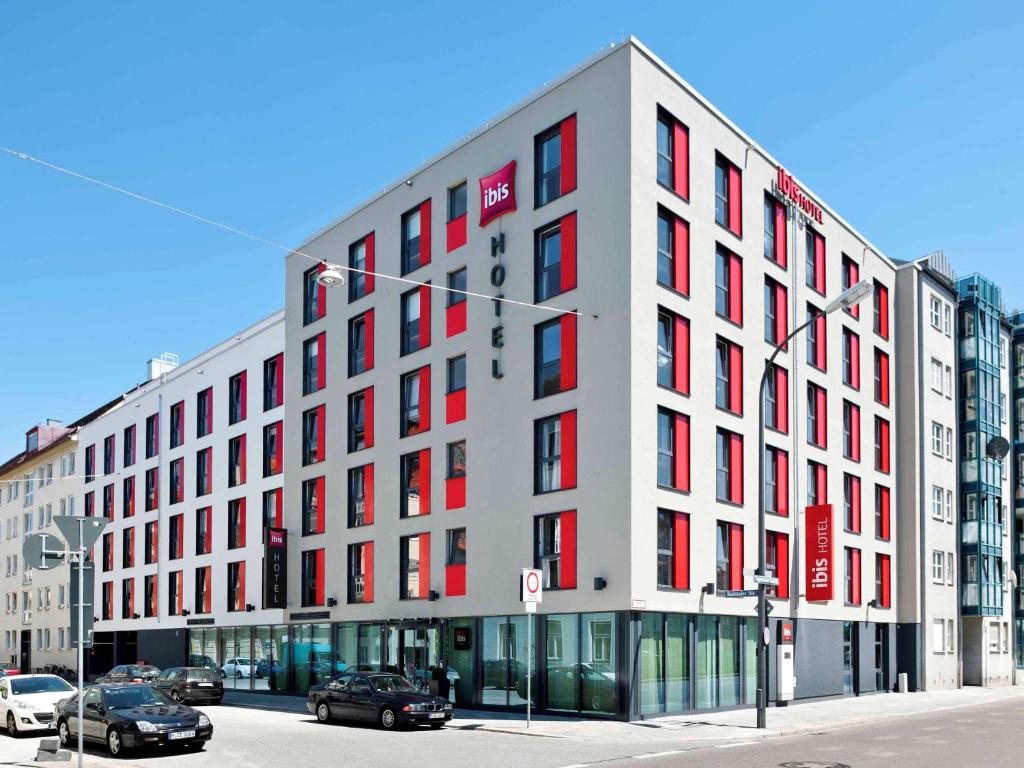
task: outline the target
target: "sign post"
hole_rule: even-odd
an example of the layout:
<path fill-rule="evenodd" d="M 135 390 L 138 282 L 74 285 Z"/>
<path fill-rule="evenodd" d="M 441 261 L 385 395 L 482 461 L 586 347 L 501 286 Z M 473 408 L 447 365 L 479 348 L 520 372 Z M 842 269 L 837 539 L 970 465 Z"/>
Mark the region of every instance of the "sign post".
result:
<path fill-rule="evenodd" d="M 83 730 L 81 726 L 84 720 L 83 704 L 84 654 L 86 635 L 92 631 L 92 610 L 90 597 L 89 629 L 86 630 L 84 609 L 86 593 L 85 578 L 91 578 L 93 571 L 91 564 L 86 563 L 88 553 L 109 521 L 100 517 L 56 516 L 52 519 L 66 541 L 62 544 L 59 538 L 50 534 L 34 534 L 25 538 L 22 553 L 26 565 L 41 570 L 47 570 L 61 563 L 77 562 L 77 588 L 71 598 L 75 604 L 77 629 L 71 641 L 77 644 L 78 721 L 79 727 L 77 751 L 79 768 L 83 766 Z M 93 594 L 92 582 L 88 593 Z"/>
<path fill-rule="evenodd" d="M 533 616 L 528 614 L 536 614 L 537 605 L 542 601 L 543 584 L 542 577 L 542 571 L 538 569 L 522 569 L 521 576 L 521 598 L 527 615 L 527 700 L 526 704 L 527 718 L 527 728 L 530 728 L 532 708 L 532 663 L 533 647 L 532 634 Z"/>

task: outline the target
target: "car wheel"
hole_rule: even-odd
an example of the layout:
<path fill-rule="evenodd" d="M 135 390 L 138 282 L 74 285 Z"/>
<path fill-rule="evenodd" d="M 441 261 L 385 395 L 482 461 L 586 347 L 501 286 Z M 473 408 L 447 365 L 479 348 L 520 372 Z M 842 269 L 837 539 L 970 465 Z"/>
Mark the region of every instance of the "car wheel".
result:
<path fill-rule="evenodd" d="M 71 738 L 69 728 L 67 722 L 63 719 L 58 722 L 57 728 L 60 745 L 65 748 L 69 747 Z"/>
<path fill-rule="evenodd" d="M 595 712 L 599 712 L 603 711 L 602 706 L 602 701 L 600 695 L 594 694 L 591 701 L 591 710 Z"/>
<path fill-rule="evenodd" d="M 110 728 L 107 734 L 107 744 L 108 750 L 113 757 L 121 757 L 125 750 L 121 735 L 116 728 Z"/>
<path fill-rule="evenodd" d="M 316 708 L 316 715 L 319 722 L 325 723 L 330 720 L 330 712 L 328 704 L 325 702 L 320 702 Z"/>
<path fill-rule="evenodd" d="M 15 717 L 12 712 L 8 712 L 6 723 L 8 735 L 12 738 L 18 738 L 19 734 Z"/>
<path fill-rule="evenodd" d="M 241 679 L 243 676 L 241 670 L 236 670 L 235 675 L 234 675 L 236 679 Z"/>
<path fill-rule="evenodd" d="M 222 702 L 222 697 L 215 698 L 217 699 L 212 700 L 212 704 L 215 705 L 220 705 Z"/>
<path fill-rule="evenodd" d="M 397 722 L 397 717 L 395 711 L 390 707 L 385 707 L 380 713 L 379 718 L 379 722 L 382 728 L 389 730 L 395 729 Z"/>

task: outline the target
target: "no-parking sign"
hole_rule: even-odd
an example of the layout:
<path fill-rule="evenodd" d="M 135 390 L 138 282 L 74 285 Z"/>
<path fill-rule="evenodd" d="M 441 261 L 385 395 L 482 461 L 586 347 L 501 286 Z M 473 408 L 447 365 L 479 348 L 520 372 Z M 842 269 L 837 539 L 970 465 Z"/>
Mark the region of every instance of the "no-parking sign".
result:
<path fill-rule="evenodd" d="M 525 604 L 527 612 L 532 612 L 536 610 L 536 605 L 542 602 L 543 583 L 542 578 L 542 571 L 538 569 L 527 569 L 523 568 L 521 576 L 521 600 Z"/>

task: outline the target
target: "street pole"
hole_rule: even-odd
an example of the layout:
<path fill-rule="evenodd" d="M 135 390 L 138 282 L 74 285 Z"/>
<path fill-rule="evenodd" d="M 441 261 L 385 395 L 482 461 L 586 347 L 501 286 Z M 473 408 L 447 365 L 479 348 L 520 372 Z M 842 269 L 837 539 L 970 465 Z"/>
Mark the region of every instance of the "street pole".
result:
<path fill-rule="evenodd" d="M 78 768 L 83 768 L 84 740 L 83 734 L 84 708 L 84 616 L 83 609 L 85 569 L 84 571 L 85 550 L 82 546 L 84 539 L 84 517 L 78 521 L 79 528 L 78 571 L 78 591 L 77 602 L 78 636 L 77 659 L 78 672 L 77 679 L 79 692 L 77 701 L 78 713 L 78 736 L 77 740 Z"/>
<path fill-rule="evenodd" d="M 531 720 L 531 708 L 532 692 L 531 680 L 532 674 L 532 618 L 533 614 L 527 612 L 527 627 L 528 631 L 527 644 L 527 728 L 529 728 Z"/>

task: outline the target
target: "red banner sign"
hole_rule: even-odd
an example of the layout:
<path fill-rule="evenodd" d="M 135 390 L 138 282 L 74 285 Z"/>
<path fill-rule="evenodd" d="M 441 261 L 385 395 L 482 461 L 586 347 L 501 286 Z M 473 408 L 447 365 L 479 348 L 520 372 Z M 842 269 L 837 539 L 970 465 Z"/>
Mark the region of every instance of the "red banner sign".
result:
<path fill-rule="evenodd" d="M 516 161 L 511 161 L 505 166 L 493 173 L 480 179 L 480 216 L 479 225 L 482 227 L 496 217 L 516 210 L 515 185 Z"/>
<path fill-rule="evenodd" d="M 787 172 L 780 166 L 777 173 L 777 189 L 779 193 L 788 198 L 807 215 L 819 223 L 823 223 L 823 213 L 821 207 L 811 199 L 805 195 L 799 186 Z"/>
<path fill-rule="evenodd" d="M 806 598 L 808 602 L 830 601 L 833 597 L 834 585 L 834 537 L 832 505 L 827 504 L 807 507 L 805 513 L 805 564 Z"/>

